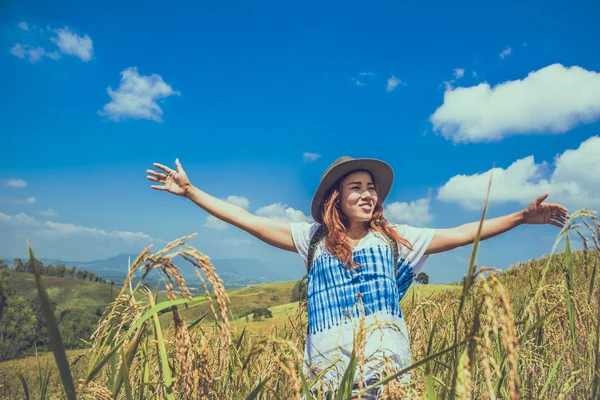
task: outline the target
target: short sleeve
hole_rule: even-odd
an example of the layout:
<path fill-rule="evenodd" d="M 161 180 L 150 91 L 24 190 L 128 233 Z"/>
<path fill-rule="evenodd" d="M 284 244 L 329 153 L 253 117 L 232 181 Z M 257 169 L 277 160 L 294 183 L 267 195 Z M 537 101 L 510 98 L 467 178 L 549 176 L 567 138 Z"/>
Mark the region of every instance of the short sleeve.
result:
<path fill-rule="evenodd" d="M 394 227 L 400 235 L 402 237 L 408 241 L 412 247 L 412 250 L 407 247 L 400 244 L 399 247 L 399 257 L 401 261 L 412 269 L 412 273 L 416 275 L 419 273 L 428 257 L 425 253 L 431 242 L 436 229 L 411 227 L 411 226 L 401 224 L 399 225 L 394 225 Z"/>
<path fill-rule="evenodd" d="M 319 224 L 315 222 L 314 223 L 302 222 L 291 222 L 290 226 L 292 238 L 296 247 L 306 266 L 307 265 L 308 251 L 311 239 L 314 234 L 318 228 Z"/>

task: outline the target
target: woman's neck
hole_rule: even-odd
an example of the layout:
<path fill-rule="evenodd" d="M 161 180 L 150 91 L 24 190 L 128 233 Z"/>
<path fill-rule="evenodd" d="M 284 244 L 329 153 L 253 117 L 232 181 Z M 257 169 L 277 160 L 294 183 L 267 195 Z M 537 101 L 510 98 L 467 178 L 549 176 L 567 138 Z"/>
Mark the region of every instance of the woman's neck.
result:
<path fill-rule="evenodd" d="M 355 240 L 360 239 L 367 235 L 368 231 L 368 229 L 366 223 L 362 221 L 359 221 L 355 222 L 350 222 L 347 226 L 347 233 L 350 238 Z"/>

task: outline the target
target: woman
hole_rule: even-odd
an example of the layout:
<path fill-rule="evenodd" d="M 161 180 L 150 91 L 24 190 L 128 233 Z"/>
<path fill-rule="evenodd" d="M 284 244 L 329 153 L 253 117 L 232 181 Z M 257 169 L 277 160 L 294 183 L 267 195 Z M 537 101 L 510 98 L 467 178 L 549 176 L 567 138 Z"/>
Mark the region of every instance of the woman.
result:
<path fill-rule="evenodd" d="M 391 224 L 383 217 L 383 204 L 391 189 L 393 181 L 393 170 L 387 163 L 375 159 L 340 157 L 326 170 L 312 200 L 311 213 L 315 223 L 286 223 L 255 215 L 237 206 L 211 196 L 191 184 L 179 160 L 175 160 L 176 170 L 154 163 L 164 173 L 148 170 L 148 179 L 158 183 L 150 188 L 186 197 L 212 215 L 249 233 L 273 246 L 300 254 L 307 267 L 308 278 L 307 282 L 308 328 L 305 352 L 305 368 L 313 376 L 327 369 L 322 379 L 331 391 L 338 385 L 350 359 L 356 332 L 361 320 L 368 329 L 364 349 L 364 368 L 356 376 L 362 375 L 363 388 L 378 380 L 384 367 L 396 371 L 410 365 L 410 350 L 407 333 L 399 303 L 429 255 L 446 251 L 473 243 L 479 226 L 479 221 L 447 229 L 430 229 Z M 569 217 L 566 208 L 557 204 L 544 203 L 546 193 L 530 203 L 524 210 L 484 221 L 480 240 L 488 239 L 523 224 L 551 224 L 561 228 Z M 377 398 L 379 388 L 361 398 Z"/>

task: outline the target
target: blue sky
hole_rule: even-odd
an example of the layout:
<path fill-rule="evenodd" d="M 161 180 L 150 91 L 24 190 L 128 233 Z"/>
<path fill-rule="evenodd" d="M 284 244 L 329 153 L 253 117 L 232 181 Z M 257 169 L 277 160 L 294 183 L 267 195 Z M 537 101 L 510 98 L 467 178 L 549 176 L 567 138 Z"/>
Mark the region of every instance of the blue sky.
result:
<path fill-rule="evenodd" d="M 7 1 L 0 17 L 0 61 L 5 78 L 0 83 L 0 127 L 4 133 L 0 185 L 0 256 L 9 258 L 26 255 L 26 239 L 30 239 L 38 256 L 74 260 L 98 259 L 124 252 L 137 252 L 154 242 L 156 250 L 169 240 L 197 232 L 191 244 L 213 257 L 257 257 L 267 265 L 303 272 L 299 256 L 269 247 L 236 228 L 223 229 L 189 201 L 150 189 L 145 172 L 155 161 L 172 166 L 177 156 L 195 185 L 213 195 L 248 207 L 249 211 L 286 220 L 308 220 L 310 201 L 324 169 L 340 155 L 381 158 L 391 164 L 397 176 L 385 210 L 391 221 L 442 229 L 479 219 L 490 168 L 497 167 L 489 217 L 517 211 L 548 190 L 550 202 L 560 202 L 573 211 L 581 206 L 600 210 L 600 46 L 599 5 L 591 0 L 565 6 L 564 2 L 447 3 L 441 2 L 397 3 L 317 2 L 244 2 L 195 4 L 144 2 L 113 5 L 97 2 L 59 2 Z M 523 226 L 483 244 L 478 264 L 504 268 L 515 262 L 548 253 L 558 231 L 552 226 Z M 471 246 L 430 257 L 424 269 L 434 283 L 462 279 Z"/>

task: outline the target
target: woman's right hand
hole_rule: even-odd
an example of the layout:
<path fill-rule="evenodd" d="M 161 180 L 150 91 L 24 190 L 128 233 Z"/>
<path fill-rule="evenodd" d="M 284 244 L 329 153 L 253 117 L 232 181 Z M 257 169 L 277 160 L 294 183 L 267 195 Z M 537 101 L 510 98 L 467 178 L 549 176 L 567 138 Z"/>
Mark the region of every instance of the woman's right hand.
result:
<path fill-rule="evenodd" d="M 152 189 L 165 191 L 181 196 L 185 196 L 190 187 L 192 186 L 181 164 L 177 158 L 175 161 L 176 169 L 175 171 L 170 168 L 158 163 L 152 164 L 166 173 L 156 172 L 151 170 L 147 170 L 148 175 L 147 179 L 161 184 L 163 185 L 151 185 Z"/>

